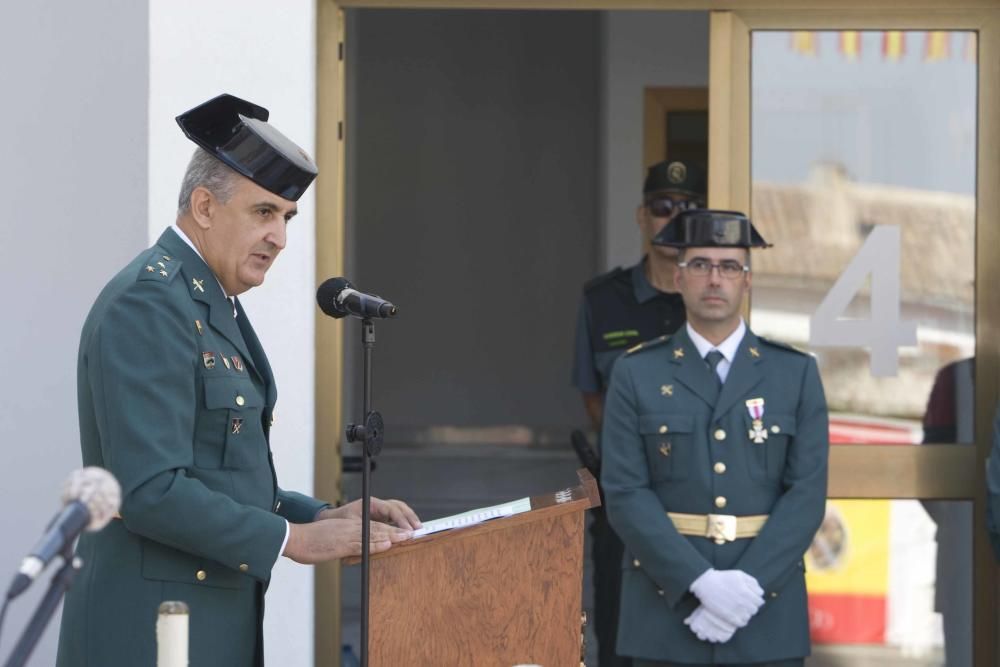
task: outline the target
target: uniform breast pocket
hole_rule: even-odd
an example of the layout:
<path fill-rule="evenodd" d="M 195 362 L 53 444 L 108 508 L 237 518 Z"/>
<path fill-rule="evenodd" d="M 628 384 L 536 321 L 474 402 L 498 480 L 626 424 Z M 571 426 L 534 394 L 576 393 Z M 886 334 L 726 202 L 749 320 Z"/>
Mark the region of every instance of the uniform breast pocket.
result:
<path fill-rule="evenodd" d="M 666 480 L 678 480 L 686 478 L 689 473 L 693 456 L 693 417 L 688 415 L 665 413 L 639 415 L 639 430 L 644 442 L 650 476 L 653 481 Z"/>
<path fill-rule="evenodd" d="M 749 441 L 746 448 L 748 459 L 748 468 L 753 478 L 776 480 L 781 478 L 784 470 L 788 447 L 796 432 L 796 419 L 793 415 L 765 414 L 762 418 L 763 428 L 759 430 L 754 428 L 751 419 L 747 418 L 748 437 Z"/>
<path fill-rule="evenodd" d="M 261 394 L 249 378 L 219 377 L 204 377 L 204 409 L 199 416 L 195 438 L 195 465 L 200 468 L 246 470 L 255 468 L 263 463 L 267 456 L 267 446 L 262 426 L 261 415 L 264 402 Z"/>

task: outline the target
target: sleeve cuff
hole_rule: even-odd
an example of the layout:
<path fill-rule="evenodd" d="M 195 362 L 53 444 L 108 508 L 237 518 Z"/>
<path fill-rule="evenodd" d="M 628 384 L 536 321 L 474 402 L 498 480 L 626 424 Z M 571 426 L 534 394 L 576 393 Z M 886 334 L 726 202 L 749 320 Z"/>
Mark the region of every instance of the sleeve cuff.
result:
<path fill-rule="evenodd" d="M 283 554 L 289 538 L 290 536 L 290 525 L 287 519 L 285 521 L 286 526 L 285 535 L 280 548 L 276 557 L 274 565 L 276 566 L 280 558 Z"/>

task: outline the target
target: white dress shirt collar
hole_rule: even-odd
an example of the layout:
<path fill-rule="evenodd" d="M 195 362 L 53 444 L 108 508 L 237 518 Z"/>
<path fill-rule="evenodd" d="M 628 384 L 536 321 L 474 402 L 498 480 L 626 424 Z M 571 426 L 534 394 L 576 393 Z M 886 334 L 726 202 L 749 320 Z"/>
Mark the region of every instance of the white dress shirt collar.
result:
<path fill-rule="evenodd" d="M 714 345 L 694 330 L 690 323 L 686 323 L 686 332 L 698 351 L 699 355 L 703 360 L 711 350 L 717 350 L 723 355 L 724 359 L 720 361 L 716 369 L 721 380 L 725 382 L 730 367 L 741 342 L 746 334 L 747 328 L 742 318 L 737 329 L 718 345 Z"/>

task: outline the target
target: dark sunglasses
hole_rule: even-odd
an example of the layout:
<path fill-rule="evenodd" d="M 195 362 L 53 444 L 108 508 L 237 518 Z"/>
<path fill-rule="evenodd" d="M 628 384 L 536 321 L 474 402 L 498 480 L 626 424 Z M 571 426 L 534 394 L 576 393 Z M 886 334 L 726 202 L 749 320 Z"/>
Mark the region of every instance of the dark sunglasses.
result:
<path fill-rule="evenodd" d="M 696 200 L 686 200 L 674 199 L 667 197 L 648 200 L 646 205 L 650 212 L 655 217 L 669 217 L 675 212 L 698 209 L 704 207 L 704 203 Z"/>

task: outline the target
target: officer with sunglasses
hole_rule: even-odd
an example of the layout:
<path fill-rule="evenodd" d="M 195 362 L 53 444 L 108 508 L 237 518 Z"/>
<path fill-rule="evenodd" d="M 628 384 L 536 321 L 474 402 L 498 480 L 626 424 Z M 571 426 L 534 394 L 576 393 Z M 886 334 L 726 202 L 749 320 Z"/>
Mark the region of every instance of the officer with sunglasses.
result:
<path fill-rule="evenodd" d="M 674 332 L 685 320 L 683 302 L 673 283 L 678 253 L 674 248 L 650 245 L 653 238 L 681 211 L 705 207 L 706 170 L 698 164 L 674 160 L 659 163 L 649 167 L 643 189 L 643 201 L 636 211 L 636 218 L 647 254 L 633 267 L 615 269 L 591 280 L 585 285 L 577 324 L 572 378 L 574 386 L 581 391 L 586 410 L 596 431 L 601 429 L 604 396 L 614 362 L 625 350 L 639 342 Z M 614 650 L 620 596 L 622 544 L 609 526 L 602 509 L 591 513 L 592 552 L 595 595 L 594 608 L 600 667 L 629 667 L 631 660 L 617 656 Z"/>
<path fill-rule="evenodd" d="M 723 667 L 800 667 L 811 649 L 803 557 L 824 516 L 827 483 L 828 413 L 817 365 L 812 356 L 755 335 L 744 323 L 741 310 L 751 285 L 750 248 L 769 247 L 744 214 L 725 211 L 697 210 L 680 213 L 652 242 L 681 249 L 675 280 L 686 307 L 687 323 L 675 333 L 632 347 L 615 365 L 606 397 L 603 430 L 602 482 L 608 519 L 625 544 L 617 652 L 633 657 L 634 667 L 677 667 L 696 664 Z"/>

